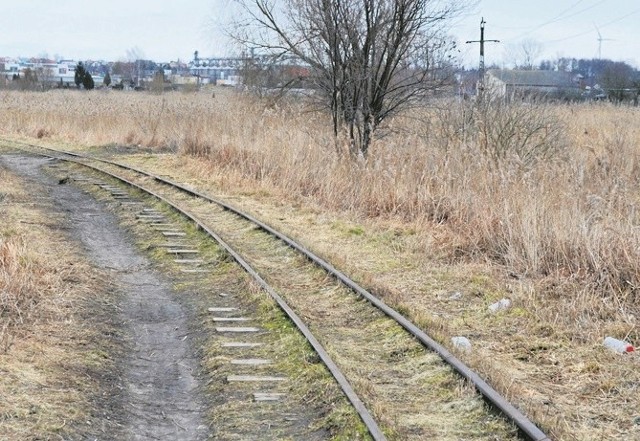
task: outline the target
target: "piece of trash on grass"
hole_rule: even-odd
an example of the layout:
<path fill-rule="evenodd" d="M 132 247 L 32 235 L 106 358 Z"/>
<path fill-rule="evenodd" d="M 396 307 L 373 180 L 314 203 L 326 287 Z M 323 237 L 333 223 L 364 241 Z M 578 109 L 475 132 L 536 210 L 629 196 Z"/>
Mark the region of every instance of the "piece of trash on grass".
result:
<path fill-rule="evenodd" d="M 504 298 L 492 304 L 488 307 L 488 308 L 490 312 L 495 313 L 501 310 L 503 310 L 509 308 L 511 304 L 511 302 L 508 298 Z"/>
<path fill-rule="evenodd" d="M 458 337 L 452 337 L 451 340 L 453 345 L 458 349 L 460 349 L 464 351 L 468 351 L 471 350 L 471 343 L 468 338 L 460 336 L 456 336 Z"/>
<path fill-rule="evenodd" d="M 636 349 L 630 343 L 608 336 L 603 341 L 604 346 L 618 353 L 627 353 L 632 352 Z"/>

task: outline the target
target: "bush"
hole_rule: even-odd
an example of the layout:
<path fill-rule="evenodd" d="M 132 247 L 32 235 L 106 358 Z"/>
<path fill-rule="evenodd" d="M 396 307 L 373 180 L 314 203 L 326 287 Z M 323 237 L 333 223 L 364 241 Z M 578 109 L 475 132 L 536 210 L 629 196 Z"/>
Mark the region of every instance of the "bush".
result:
<path fill-rule="evenodd" d="M 85 90 L 92 90 L 94 87 L 94 81 L 90 73 L 85 71 L 84 77 L 82 83 Z"/>
<path fill-rule="evenodd" d="M 85 90 L 90 90 L 94 88 L 95 84 L 90 72 L 87 71 L 82 63 L 83 62 L 79 62 L 76 68 L 74 76 L 74 82 L 79 89 L 81 84 Z"/>
<path fill-rule="evenodd" d="M 487 96 L 473 104 L 472 110 L 468 113 L 473 121 L 471 128 L 474 132 L 474 137 L 479 147 L 496 165 L 508 159 L 515 159 L 526 167 L 540 160 L 550 159 L 561 151 L 564 146 L 562 123 L 557 119 L 557 115 L 548 104 L 531 102 L 514 99 L 508 102 L 500 97 Z"/>
<path fill-rule="evenodd" d="M 85 75 L 86 72 L 84 66 L 81 61 L 79 62 L 76 67 L 74 77 L 74 81 L 76 85 L 77 88 L 81 88 L 80 87 L 83 82 Z"/>

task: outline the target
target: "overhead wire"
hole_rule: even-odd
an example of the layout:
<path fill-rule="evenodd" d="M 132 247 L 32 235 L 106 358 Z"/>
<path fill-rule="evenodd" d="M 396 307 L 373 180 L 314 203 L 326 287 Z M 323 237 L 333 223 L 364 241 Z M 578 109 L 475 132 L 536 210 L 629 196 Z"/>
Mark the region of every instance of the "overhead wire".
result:
<path fill-rule="evenodd" d="M 537 29 L 555 21 L 558 19 L 562 18 L 563 15 L 584 1 L 585 0 L 579 0 L 552 18 L 547 22 L 543 23 L 539 25 L 529 26 L 506 26 L 494 25 L 494 27 L 498 29 L 511 30 L 522 30 L 527 32 L 531 32 Z"/>
<path fill-rule="evenodd" d="M 627 18 L 640 12 L 640 8 L 639 8 L 629 13 L 624 14 L 624 15 L 603 24 L 600 24 L 599 28 L 601 29 L 603 28 L 619 22 Z M 594 28 L 589 30 L 585 31 L 569 36 L 558 39 L 544 41 L 547 43 L 556 43 L 565 41 L 585 35 L 589 34 L 594 32 Z"/>
<path fill-rule="evenodd" d="M 516 40 L 528 35 L 550 24 L 570 18 L 574 17 L 592 9 L 606 2 L 608 0 L 601 0 L 591 5 L 577 11 L 569 15 L 564 16 L 565 13 L 569 11 L 576 6 L 580 4 L 584 0 L 580 0 L 556 16 L 545 22 L 531 29 L 512 38 L 512 40 Z"/>

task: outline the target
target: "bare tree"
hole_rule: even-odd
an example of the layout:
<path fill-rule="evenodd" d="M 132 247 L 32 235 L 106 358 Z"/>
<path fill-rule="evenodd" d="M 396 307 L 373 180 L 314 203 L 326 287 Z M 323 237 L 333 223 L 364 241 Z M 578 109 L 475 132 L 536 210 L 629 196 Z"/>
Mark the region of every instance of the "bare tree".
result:
<path fill-rule="evenodd" d="M 508 46 L 505 51 L 505 57 L 507 62 L 513 64 L 515 68 L 525 70 L 532 70 L 535 68 L 537 61 L 543 50 L 543 46 L 539 41 L 532 39 L 523 39 L 519 44 Z"/>
<path fill-rule="evenodd" d="M 38 70 L 38 77 L 40 84 L 41 90 L 45 90 L 49 89 L 55 85 L 55 81 L 56 77 L 53 68 L 49 67 L 44 67 Z"/>
<path fill-rule="evenodd" d="M 526 39 L 521 42 L 522 60 L 522 69 L 533 70 L 538 58 L 541 54 L 543 50 L 543 46 L 539 41 L 532 39 Z"/>
<path fill-rule="evenodd" d="M 126 51 L 126 57 L 130 64 L 131 62 L 132 70 L 131 74 L 132 76 L 132 83 L 135 77 L 135 82 L 137 86 L 141 86 L 142 74 L 142 67 L 141 65 L 144 58 L 144 52 L 138 47 L 136 46 Z"/>
<path fill-rule="evenodd" d="M 602 87 L 606 90 L 610 98 L 616 102 L 622 103 L 628 95 L 632 95 L 635 91 L 631 91 L 634 85 L 635 73 L 633 67 L 623 62 L 610 62 L 602 72 L 599 79 Z"/>
<path fill-rule="evenodd" d="M 332 116 L 334 136 L 347 133 L 351 155 L 366 156 L 374 133 L 386 118 L 426 98 L 428 92 L 440 86 L 451 77 L 450 58 L 456 44 L 446 38 L 443 26 L 463 8 L 459 0 L 238 0 L 246 14 L 235 35 L 240 41 L 249 46 L 284 56 L 295 57 L 310 68 L 313 82 L 324 98 Z"/>
<path fill-rule="evenodd" d="M 34 90 L 37 88 L 38 80 L 37 72 L 30 68 L 26 68 L 23 72 L 22 76 L 17 76 L 18 83 L 21 90 Z"/>

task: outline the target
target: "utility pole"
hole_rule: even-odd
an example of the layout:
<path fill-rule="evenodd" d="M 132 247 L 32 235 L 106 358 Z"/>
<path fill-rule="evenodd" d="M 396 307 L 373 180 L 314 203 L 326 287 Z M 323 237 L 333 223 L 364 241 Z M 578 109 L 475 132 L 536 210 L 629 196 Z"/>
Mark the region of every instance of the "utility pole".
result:
<path fill-rule="evenodd" d="M 197 49 L 194 53 L 194 68 L 196 79 L 196 90 L 200 91 L 200 71 L 199 67 L 200 67 L 199 55 L 199 51 Z"/>
<path fill-rule="evenodd" d="M 480 40 L 466 41 L 466 44 L 475 43 L 480 43 L 480 51 L 479 74 L 479 89 L 481 93 L 484 88 L 485 60 L 484 62 L 484 46 L 485 42 L 492 42 L 497 43 L 501 41 L 497 40 L 487 40 L 484 38 L 485 22 L 483 16 L 480 24 Z"/>

